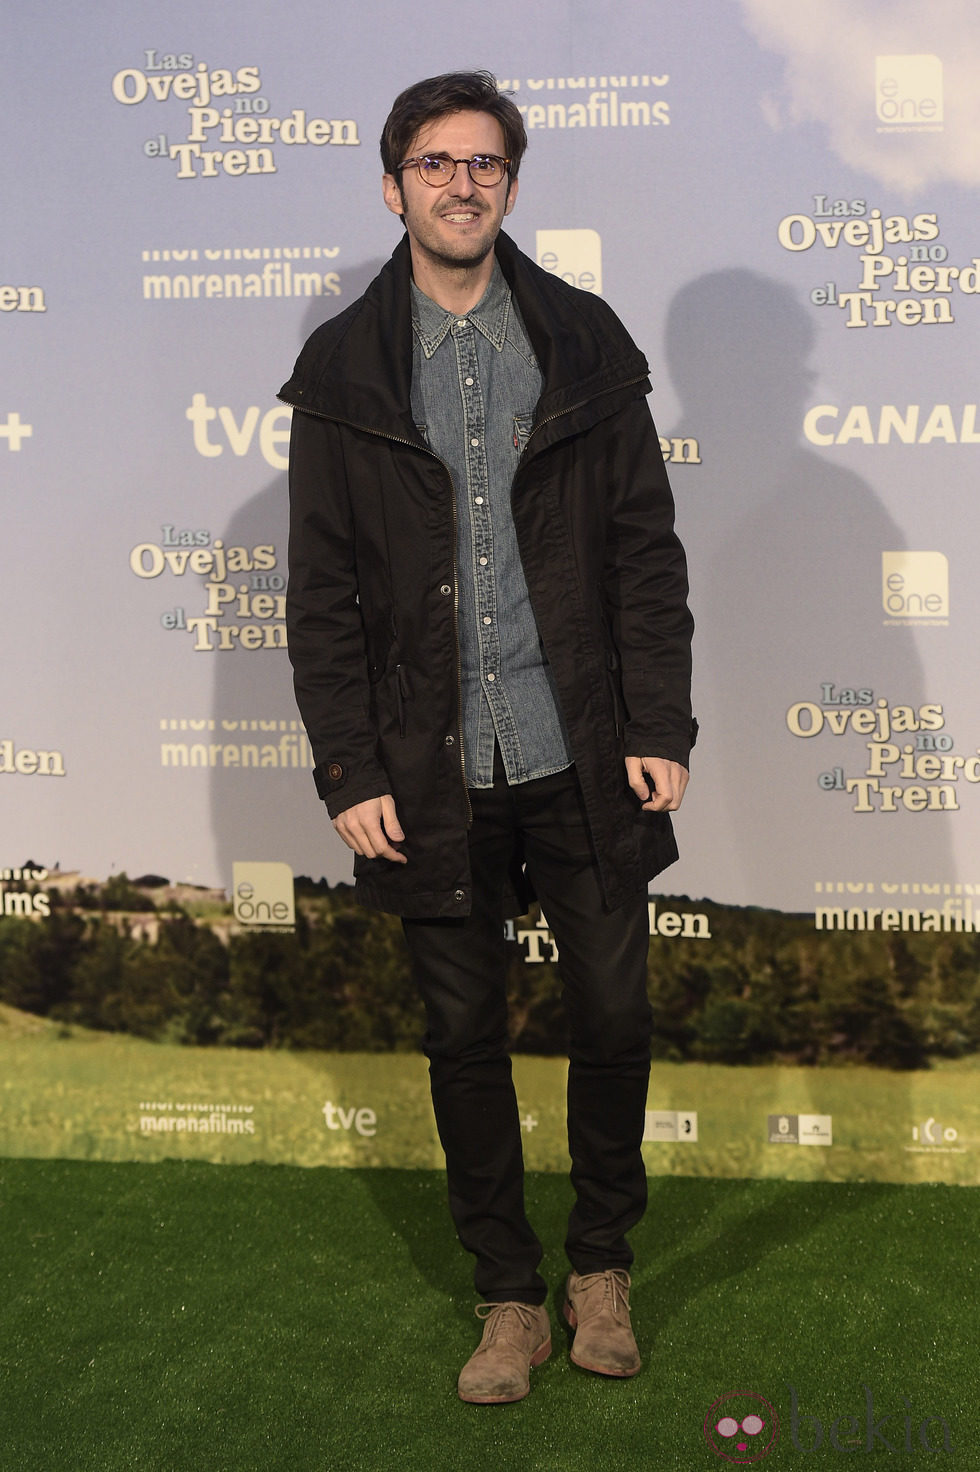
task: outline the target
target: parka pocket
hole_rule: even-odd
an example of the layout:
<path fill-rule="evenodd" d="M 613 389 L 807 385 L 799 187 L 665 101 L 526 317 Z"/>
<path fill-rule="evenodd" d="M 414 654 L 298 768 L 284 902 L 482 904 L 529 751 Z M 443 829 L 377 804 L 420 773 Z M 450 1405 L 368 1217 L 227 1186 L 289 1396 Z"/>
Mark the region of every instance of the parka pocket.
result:
<path fill-rule="evenodd" d="M 393 672 L 394 690 L 400 738 L 405 739 L 407 726 L 406 703 L 410 696 L 410 690 L 407 673 L 404 665 L 398 662 Z"/>
<path fill-rule="evenodd" d="M 387 670 L 376 688 L 376 701 L 378 708 L 379 733 L 384 736 L 387 724 L 392 721 L 397 724 L 398 734 L 402 740 L 407 735 L 408 704 L 411 698 L 411 685 L 407 669 L 402 663 L 397 662 Z"/>
<path fill-rule="evenodd" d="M 621 740 L 624 736 L 627 715 L 622 686 L 620 658 L 609 625 L 607 618 L 603 615 L 601 628 L 603 661 L 614 721 L 616 737 Z"/>
<path fill-rule="evenodd" d="M 383 736 L 390 723 L 396 722 L 399 735 L 404 740 L 407 729 L 407 705 L 411 698 L 411 682 L 406 666 L 398 659 L 398 652 L 393 645 L 388 650 L 384 661 L 374 660 L 370 663 L 368 671 L 373 717 L 379 734 Z"/>
<path fill-rule="evenodd" d="M 607 680 L 612 702 L 616 735 L 619 740 L 623 738 L 626 718 L 624 698 L 623 697 L 618 653 L 611 647 L 606 650 L 606 666 Z"/>

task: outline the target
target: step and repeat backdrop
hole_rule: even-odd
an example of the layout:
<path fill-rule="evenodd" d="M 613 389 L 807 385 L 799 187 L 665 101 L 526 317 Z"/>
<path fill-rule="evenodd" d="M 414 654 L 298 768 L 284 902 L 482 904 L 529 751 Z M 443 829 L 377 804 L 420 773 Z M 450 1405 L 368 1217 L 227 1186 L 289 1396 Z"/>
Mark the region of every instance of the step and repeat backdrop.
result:
<path fill-rule="evenodd" d="M 678 832 L 682 858 L 650 896 L 650 987 L 658 1025 L 647 1134 L 650 1171 L 980 1182 L 980 684 L 975 673 L 980 261 L 980 23 L 968 0 L 700 0 L 632 0 L 619 6 L 441 0 L 416 20 L 374 0 L 355 6 L 57 3 L 9 14 L 0 69 L 7 125 L 0 291 L 0 561 L 4 662 L 0 715 L 0 1150 L 9 1154 L 438 1165 L 414 1000 L 395 922 L 352 905 L 349 858 L 313 791 L 310 748 L 293 704 L 284 627 L 288 410 L 275 397 L 309 331 L 357 298 L 397 244 L 400 226 L 382 205 L 377 141 L 392 98 L 412 80 L 462 66 L 491 69 L 524 112 L 530 143 L 510 232 L 544 268 L 610 300 L 651 360 L 654 410 L 691 567 L 700 740 Z M 512 1023 L 530 1164 L 564 1169 L 562 1019 L 548 918 L 536 911 L 510 928 Z"/>

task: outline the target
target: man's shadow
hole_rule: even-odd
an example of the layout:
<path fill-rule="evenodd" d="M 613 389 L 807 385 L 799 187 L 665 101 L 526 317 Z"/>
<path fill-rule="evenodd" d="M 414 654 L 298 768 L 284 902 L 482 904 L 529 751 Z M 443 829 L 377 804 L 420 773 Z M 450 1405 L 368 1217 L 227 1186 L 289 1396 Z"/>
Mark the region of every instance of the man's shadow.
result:
<path fill-rule="evenodd" d="M 825 686 L 873 691 L 872 700 L 913 707 L 932 700 L 910 627 L 883 627 L 881 553 L 905 548 L 904 537 L 869 483 L 804 443 L 802 426 L 816 378 L 807 363 L 816 337 L 808 314 L 785 285 L 744 268 L 706 274 L 680 289 L 669 308 L 665 345 L 669 371 L 683 406 L 678 432 L 698 438 L 702 463 L 673 469 L 679 531 L 688 551 L 695 618 L 695 704 L 703 734 L 693 759 L 694 782 L 678 824 L 685 856 L 669 877 L 677 890 L 730 902 L 799 911 L 813 908 L 816 881 L 869 881 L 877 887 L 869 899 L 851 897 L 850 904 L 881 904 L 880 882 L 943 881 L 952 873 L 948 821 L 941 812 L 854 812 L 856 794 L 817 781 L 839 767 L 844 780 L 866 776 L 871 735 L 795 737 L 787 726 L 788 711 L 799 701 L 822 705 Z"/>
<path fill-rule="evenodd" d="M 308 752 L 293 691 L 292 674 L 286 648 L 235 649 L 215 652 L 212 713 L 217 729 L 215 740 L 275 748 L 276 759 L 288 764 L 262 768 L 215 766 L 210 772 L 210 810 L 221 883 L 230 891 L 234 861 L 284 861 L 298 874 L 329 878 L 333 882 L 350 879 L 350 855 L 332 829 L 326 810 L 316 793 L 308 763 L 298 767 L 290 763 Z M 236 510 L 220 533 L 226 547 L 273 545 L 277 553 L 273 576 L 285 578 L 288 529 L 288 480 L 282 472 Z M 371 259 L 344 272 L 342 298 L 313 298 L 303 314 L 300 343 L 322 322 L 360 296 L 383 264 Z M 272 722 L 270 729 L 221 729 L 221 722 Z M 282 363 L 271 389 L 273 394 L 288 377 L 293 364 Z M 250 577 L 229 574 L 228 580 L 235 589 Z"/>

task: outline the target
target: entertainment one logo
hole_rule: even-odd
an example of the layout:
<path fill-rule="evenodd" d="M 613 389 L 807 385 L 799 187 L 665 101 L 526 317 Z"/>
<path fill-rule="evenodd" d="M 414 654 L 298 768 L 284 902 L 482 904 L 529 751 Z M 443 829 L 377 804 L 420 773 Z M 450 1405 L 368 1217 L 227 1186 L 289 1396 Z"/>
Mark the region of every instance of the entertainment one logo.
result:
<path fill-rule="evenodd" d="M 602 283 L 601 237 L 596 230 L 588 228 L 536 230 L 536 259 L 539 266 L 546 271 L 559 276 L 570 285 L 601 295 Z"/>
<path fill-rule="evenodd" d="M 809 299 L 814 306 L 838 308 L 847 328 L 953 324 L 953 302 L 980 294 L 980 257 L 973 257 L 967 264 L 948 264 L 949 249 L 941 240 L 940 218 L 935 210 L 890 214 L 860 198 L 833 197 L 816 193 L 809 211 L 787 214 L 778 222 L 776 233 L 779 244 L 790 253 L 817 252 L 809 261 L 820 272 L 817 260 L 826 261 L 825 269 L 835 271 L 845 259 L 851 265 L 849 250 L 857 251 L 857 282 L 843 286 L 836 277 L 809 281 Z M 835 253 L 828 259 L 820 255 L 825 250 Z"/>
<path fill-rule="evenodd" d="M 887 617 L 882 621 L 888 625 L 947 624 L 950 610 L 948 558 L 939 551 L 915 551 L 903 550 L 882 552 L 882 606 Z"/>
<path fill-rule="evenodd" d="M 903 55 L 881 55 L 876 57 L 875 76 L 875 104 L 879 133 L 912 132 L 943 132 L 944 101 L 943 94 L 943 69 L 941 60 L 935 54 L 907 54 Z"/>
<path fill-rule="evenodd" d="M 128 556 L 132 573 L 145 581 L 170 576 L 183 580 L 189 573 L 204 578 L 205 605 L 202 612 L 188 612 L 183 602 L 159 613 L 160 624 L 165 630 L 190 636 L 195 652 L 225 652 L 238 649 L 251 651 L 286 648 L 285 601 L 286 576 L 277 571 L 277 553 L 274 544 L 226 546 L 222 538 L 213 538 L 208 528 L 183 528 L 164 523 L 159 541 L 148 541 L 135 545 Z M 252 419 L 250 433 L 256 427 Z"/>
<path fill-rule="evenodd" d="M 177 126 L 186 130 L 185 137 L 173 139 L 169 131 L 159 131 L 142 142 L 146 159 L 164 159 L 176 164 L 177 179 L 191 179 L 250 176 L 277 173 L 277 150 L 285 148 L 359 145 L 358 123 L 352 118 L 309 117 L 304 108 L 295 108 L 287 115 L 271 115 L 269 100 L 262 95 L 259 65 L 211 68 L 207 61 L 196 59 L 192 52 L 161 53 L 154 48 L 146 48 L 139 65 L 122 68 L 111 78 L 111 95 L 117 103 L 130 108 L 145 105 L 150 113 L 155 105 L 185 104 L 186 120 Z"/>
<path fill-rule="evenodd" d="M 244 927 L 280 930 L 292 930 L 295 926 L 295 906 L 293 873 L 289 865 L 281 862 L 238 861 L 233 863 L 233 911 L 236 920 Z"/>
<path fill-rule="evenodd" d="M 258 246 L 165 248 L 143 249 L 141 257 L 143 265 L 166 266 L 165 270 L 155 269 L 142 275 L 142 299 L 156 301 L 249 299 L 338 296 L 342 290 L 338 271 L 322 269 L 324 264 L 335 260 L 341 248 L 316 245 Z"/>
<path fill-rule="evenodd" d="M 944 730 L 945 718 L 942 704 L 893 705 L 871 687 L 838 686 L 828 681 L 820 685 L 820 699 L 800 700 L 787 710 L 786 727 L 794 738 L 813 741 L 823 736 L 841 740 L 853 735 L 864 736 L 863 775 L 848 776 L 842 763 L 817 774 L 818 788 L 829 796 L 843 793 L 852 799 L 851 810 L 857 814 L 906 812 L 917 813 L 959 810 L 960 784 L 980 784 L 980 746 L 968 755 L 954 754 L 954 737 Z"/>
<path fill-rule="evenodd" d="M 498 80 L 500 91 L 515 94 L 515 101 L 529 131 L 536 129 L 608 128 L 667 126 L 671 122 L 669 102 L 652 91 L 664 88 L 670 80 L 668 74 L 624 72 L 613 74 Z"/>

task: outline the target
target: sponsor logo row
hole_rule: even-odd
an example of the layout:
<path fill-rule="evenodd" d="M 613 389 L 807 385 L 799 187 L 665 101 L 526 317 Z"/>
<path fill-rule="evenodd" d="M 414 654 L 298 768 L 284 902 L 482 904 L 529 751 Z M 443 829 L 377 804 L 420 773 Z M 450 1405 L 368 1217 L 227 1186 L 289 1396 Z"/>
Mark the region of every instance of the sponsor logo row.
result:
<path fill-rule="evenodd" d="M 259 1129 L 255 1104 L 146 1100 L 139 1102 L 137 1132 L 146 1138 L 195 1135 L 255 1137 Z M 373 1103 L 327 1098 L 320 1109 L 324 1129 L 332 1135 L 371 1140 L 385 1131 L 385 1109 L 376 1099 Z M 769 1114 L 766 1119 L 766 1141 L 773 1146 L 791 1145 L 825 1147 L 833 1146 L 832 1116 L 806 1113 L 792 1114 Z M 698 1112 L 646 1109 L 643 1144 L 695 1144 L 699 1143 Z M 909 1142 L 902 1148 L 912 1153 L 966 1154 L 957 1127 L 930 1117 L 911 1126 Z M 521 1118 L 522 1129 L 529 1134 L 539 1125 L 539 1119 L 528 1109 Z"/>

